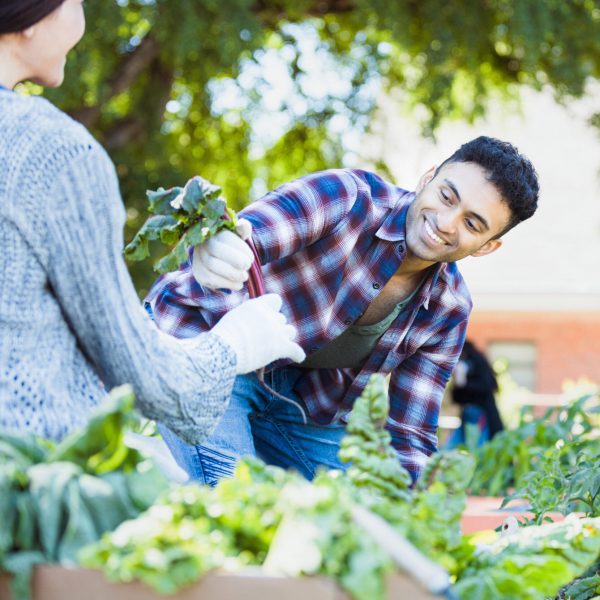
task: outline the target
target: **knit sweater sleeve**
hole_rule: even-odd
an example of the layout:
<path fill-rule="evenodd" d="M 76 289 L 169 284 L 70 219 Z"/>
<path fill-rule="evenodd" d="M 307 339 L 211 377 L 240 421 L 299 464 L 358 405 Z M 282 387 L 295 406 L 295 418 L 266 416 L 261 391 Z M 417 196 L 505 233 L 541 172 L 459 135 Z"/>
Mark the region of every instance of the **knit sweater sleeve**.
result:
<path fill-rule="evenodd" d="M 159 331 L 141 306 L 122 257 L 124 213 L 114 166 L 102 148 L 94 142 L 87 141 L 69 149 L 68 158 L 54 175 L 49 188 L 44 240 L 49 281 L 61 305 L 64 314 L 84 353 L 93 364 L 108 388 L 128 382 L 133 385 L 140 410 L 148 417 L 160 421 L 190 443 L 199 443 L 212 431 L 226 408 L 234 380 L 236 358 L 232 349 L 210 332 L 188 340 L 177 340 Z"/>

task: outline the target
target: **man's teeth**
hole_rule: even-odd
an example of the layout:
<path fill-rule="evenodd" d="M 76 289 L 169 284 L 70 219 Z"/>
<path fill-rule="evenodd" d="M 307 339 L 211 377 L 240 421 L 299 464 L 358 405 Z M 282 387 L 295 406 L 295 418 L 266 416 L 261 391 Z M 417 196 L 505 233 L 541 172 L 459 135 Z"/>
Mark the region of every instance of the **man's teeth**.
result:
<path fill-rule="evenodd" d="M 425 227 L 426 231 L 430 237 L 433 241 L 439 244 L 443 244 L 445 242 L 440 237 L 436 235 L 427 221 L 425 221 Z"/>

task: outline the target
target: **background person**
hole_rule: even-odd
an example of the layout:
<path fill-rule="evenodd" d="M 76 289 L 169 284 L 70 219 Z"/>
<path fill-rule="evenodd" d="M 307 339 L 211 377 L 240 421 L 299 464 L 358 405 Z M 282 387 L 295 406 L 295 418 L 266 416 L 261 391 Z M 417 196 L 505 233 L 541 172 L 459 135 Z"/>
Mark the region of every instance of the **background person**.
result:
<path fill-rule="evenodd" d="M 82 0 L 0 0 L 0 236 L 3 246 L 0 256 L 0 427 L 58 439 L 84 423 L 91 410 L 105 397 L 106 389 L 125 382 L 133 385 L 141 411 L 148 417 L 163 422 L 189 443 L 199 443 L 212 430 L 227 407 L 234 378 L 281 357 L 302 361 L 304 353 L 292 340 L 294 330 L 279 311 L 281 300 L 274 294 L 242 304 L 211 331 L 182 342 L 158 331 L 139 303 L 122 257 L 124 213 L 115 170 L 108 156 L 86 130 L 43 98 L 22 96 L 10 90 L 26 79 L 52 88 L 62 83 L 66 55 L 85 32 Z"/>
<path fill-rule="evenodd" d="M 446 447 L 450 448 L 470 442 L 468 430 L 473 431 L 475 438 L 472 443 L 477 446 L 487 441 L 504 428 L 495 400 L 495 394 L 498 389 L 496 374 L 486 357 L 470 340 L 466 340 L 459 359 L 453 373 L 453 381 L 451 395 L 452 401 L 461 408 L 461 425 L 452 433 L 447 442 Z"/>

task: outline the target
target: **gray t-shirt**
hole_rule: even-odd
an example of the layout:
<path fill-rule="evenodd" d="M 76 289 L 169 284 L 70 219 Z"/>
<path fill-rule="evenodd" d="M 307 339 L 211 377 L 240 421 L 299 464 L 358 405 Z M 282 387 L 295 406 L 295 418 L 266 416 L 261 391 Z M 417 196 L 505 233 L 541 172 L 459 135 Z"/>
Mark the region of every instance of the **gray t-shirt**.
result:
<path fill-rule="evenodd" d="M 379 340 L 385 333 L 399 314 L 408 304 L 418 291 L 420 284 L 410 295 L 397 304 L 389 314 L 378 322 L 370 325 L 352 325 L 339 336 L 319 350 L 308 356 L 304 362 L 299 367 L 316 369 L 323 368 L 360 368 L 372 352 Z"/>

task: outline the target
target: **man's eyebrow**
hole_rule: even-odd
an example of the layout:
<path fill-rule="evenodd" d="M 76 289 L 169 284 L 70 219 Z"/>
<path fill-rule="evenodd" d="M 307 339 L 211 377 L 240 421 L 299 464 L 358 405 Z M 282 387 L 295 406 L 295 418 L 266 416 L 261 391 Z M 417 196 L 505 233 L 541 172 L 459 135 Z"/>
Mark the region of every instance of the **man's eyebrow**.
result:
<path fill-rule="evenodd" d="M 460 203 L 461 198 L 457 188 L 455 184 L 451 181 L 445 178 L 444 182 L 451 190 Z M 485 230 L 489 230 L 490 228 L 488 223 L 486 219 L 478 213 L 472 212 L 472 216 L 481 223 Z"/>

